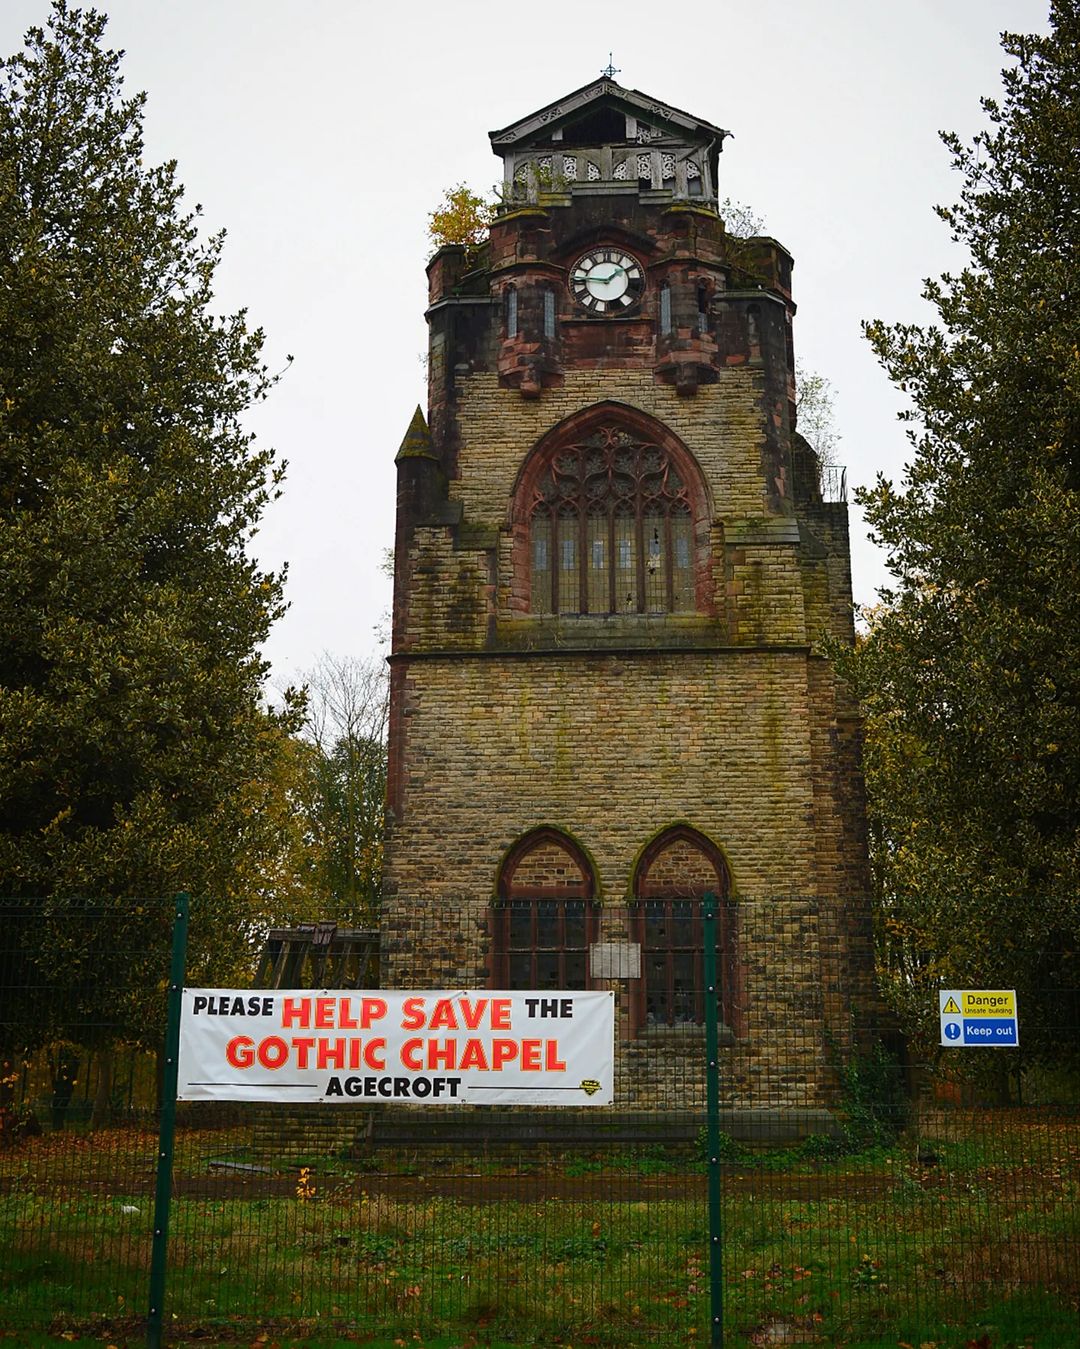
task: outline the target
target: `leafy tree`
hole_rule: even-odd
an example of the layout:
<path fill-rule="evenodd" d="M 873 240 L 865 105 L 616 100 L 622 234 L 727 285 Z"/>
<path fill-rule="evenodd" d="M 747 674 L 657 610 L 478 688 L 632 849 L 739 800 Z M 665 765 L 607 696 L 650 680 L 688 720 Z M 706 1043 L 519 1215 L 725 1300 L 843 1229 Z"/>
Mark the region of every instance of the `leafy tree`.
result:
<path fill-rule="evenodd" d="M 807 369 L 796 362 L 796 422 L 799 433 L 810 443 L 822 465 L 833 465 L 840 437 L 836 427 L 834 393 L 831 381 L 818 373 Z"/>
<path fill-rule="evenodd" d="M 764 218 L 750 207 L 728 196 L 717 207 L 729 238 L 736 240 L 744 240 L 764 235 L 766 228 Z"/>
<path fill-rule="evenodd" d="M 868 336 L 889 377 L 908 395 L 912 460 L 901 486 L 880 478 L 861 498 L 894 577 L 856 654 L 842 660 L 863 697 L 868 717 L 867 771 L 878 882 L 884 905 L 888 966 L 911 1023 L 927 1027 L 937 985 L 1018 987 L 1024 1043 L 1031 1052 L 1076 1052 L 1080 985 L 1080 631 L 1080 351 L 1077 344 L 1080 265 L 1080 7 L 1076 0 L 1053 0 L 1048 36 L 1004 34 L 1002 46 L 1015 63 L 1004 71 L 1002 100 L 983 100 L 990 126 L 967 147 L 952 134 L 942 137 L 964 182 L 958 204 L 937 211 L 970 257 L 962 271 L 927 283 L 924 293 L 938 314 L 932 326 L 868 324 Z"/>
<path fill-rule="evenodd" d="M 484 242 L 493 217 L 493 208 L 491 203 L 472 191 L 463 182 L 445 190 L 441 204 L 429 214 L 428 234 L 434 251 L 445 245 L 456 244 L 474 247 Z"/>
<path fill-rule="evenodd" d="M 259 569 L 246 547 L 283 470 L 243 429 L 242 416 L 275 382 L 260 358 L 263 338 L 242 313 L 219 319 L 211 309 L 222 235 L 201 241 L 195 212 L 185 210 L 174 164 L 143 165 L 143 95 L 123 96 L 119 54 L 103 47 L 104 17 L 55 0 L 47 28 L 30 29 L 23 50 L 0 65 L 0 695 L 0 895 L 44 897 L 25 959 L 56 985 L 55 1015 L 74 1014 L 63 963 L 77 961 L 58 902 L 79 894 L 105 898 L 193 891 L 192 978 L 224 978 L 245 960 L 256 917 L 268 898 L 258 880 L 284 847 L 279 817 L 268 808 L 279 787 L 278 763 L 298 709 L 272 716 L 262 705 L 260 645 L 282 607 L 282 577 Z M 167 965 L 168 915 L 153 904 L 117 923 L 107 1008 L 97 1020 L 135 1032 L 159 1004 L 156 983 L 129 953 L 143 944 Z"/>
<path fill-rule="evenodd" d="M 385 814 L 387 685 L 385 664 L 380 658 L 367 662 L 325 656 L 305 678 L 308 701 L 307 717 L 298 749 L 305 767 L 304 813 L 308 838 L 308 895 L 320 908 L 316 916 L 358 926 L 376 925 L 381 886 Z"/>

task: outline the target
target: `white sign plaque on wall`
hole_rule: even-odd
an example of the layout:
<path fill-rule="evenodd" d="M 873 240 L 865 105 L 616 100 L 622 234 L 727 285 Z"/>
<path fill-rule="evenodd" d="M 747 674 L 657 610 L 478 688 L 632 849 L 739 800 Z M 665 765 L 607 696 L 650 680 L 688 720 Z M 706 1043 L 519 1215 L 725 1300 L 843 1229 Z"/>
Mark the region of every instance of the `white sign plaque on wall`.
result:
<path fill-rule="evenodd" d="M 590 948 L 590 974 L 593 979 L 640 979 L 640 944 L 625 942 L 594 943 Z"/>

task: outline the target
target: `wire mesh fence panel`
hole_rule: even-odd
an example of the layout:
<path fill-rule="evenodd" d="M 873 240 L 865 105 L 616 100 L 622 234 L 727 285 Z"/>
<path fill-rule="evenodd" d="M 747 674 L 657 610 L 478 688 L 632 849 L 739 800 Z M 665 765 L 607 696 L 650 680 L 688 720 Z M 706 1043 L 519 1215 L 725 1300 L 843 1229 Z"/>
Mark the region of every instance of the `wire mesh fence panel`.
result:
<path fill-rule="evenodd" d="M 382 982 L 460 990 L 610 988 L 615 1000 L 614 1104 L 564 1109 L 344 1099 L 308 1105 L 189 1100 L 178 1105 L 165 1324 L 177 1334 L 242 1335 L 255 1326 L 289 1334 L 473 1335 L 479 1343 L 708 1344 L 711 1328 L 703 931 L 700 901 L 657 887 L 638 902 L 603 906 L 570 898 L 458 903 L 447 925 L 420 913 L 408 933 L 383 932 Z M 903 1039 L 876 989 L 869 910 L 790 898 L 724 901 L 717 926 L 720 1209 L 724 1344 L 889 1344 L 1075 1344 L 1080 1323 L 1080 1081 L 1069 1053 L 1025 1059 L 1022 1001 L 1020 1050 L 940 1050 L 925 1037 Z M 140 1332 L 146 1307 L 157 1153 L 156 1052 L 163 1038 L 171 904 L 3 904 L 0 932 L 0 1043 L 5 1065 L 0 1168 L 0 1324 Z M 1062 1045 L 1076 1044 L 1077 1026 L 1061 1024 Z"/>
<path fill-rule="evenodd" d="M 145 1313 L 157 1145 L 156 1056 L 162 1031 L 172 905 L 156 899 L 131 902 L 0 900 L 0 1324 L 139 1324 Z"/>

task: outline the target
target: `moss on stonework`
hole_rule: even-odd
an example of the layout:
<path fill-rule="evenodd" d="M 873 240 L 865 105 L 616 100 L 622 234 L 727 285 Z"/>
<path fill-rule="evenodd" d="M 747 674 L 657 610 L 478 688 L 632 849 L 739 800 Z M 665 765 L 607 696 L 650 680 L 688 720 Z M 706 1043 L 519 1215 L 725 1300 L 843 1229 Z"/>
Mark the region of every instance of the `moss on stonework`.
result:
<path fill-rule="evenodd" d="M 533 834 L 548 830 L 564 838 L 585 857 L 592 874 L 595 888 L 593 903 L 603 904 L 603 885 L 600 867 L 593 853 L 579 836 L 565 824 L 543 819 L 540 823 L 530 826 L 528 833 Z M 511 849 L 522 841 L 519 835 L 509 844 L 500 857 L 495 869 L 491 889 L 491 894 L 494 904 L 503 902 L 498 894 L 499 876 Z"/>
<path fill-rule="evenodd" d="M 483 610 L 478 573 L 473 567 L 465 566 L 459 573 L 451 589 L 449 602 L 446 611 L 446 632 L 460 635 L 474 632 L 478 624 L 483 621 Z"/>
<path fill-rule="evenodd" d="M 462 521 L 457 529 L 454 541 L 455 548 L 459 550 L 488 551 L 495 548 L 498 544 L 499 530 L 497 526 L 490 526 Z"/>
<path fill-rule="evenodd" d="M 705 646 L 709 649 L 730 645 L 724 624 L 718 619 L 697 614 L 629 615 L 616 614 L 595 616 L 533 616 L 498 620 L 496 635 L 499 644 L 511 650 L 556 650 L 601 652 L 614 649 L 633 649 L 661 651 Z"/>
<path fill-rule="evenodd" d="M 437 457 L 434 452 L 427 423 L 419 404 L 414 413 L 396 456 L 395 463 L 410 458 L 426 458 L 437 462 Z"/>

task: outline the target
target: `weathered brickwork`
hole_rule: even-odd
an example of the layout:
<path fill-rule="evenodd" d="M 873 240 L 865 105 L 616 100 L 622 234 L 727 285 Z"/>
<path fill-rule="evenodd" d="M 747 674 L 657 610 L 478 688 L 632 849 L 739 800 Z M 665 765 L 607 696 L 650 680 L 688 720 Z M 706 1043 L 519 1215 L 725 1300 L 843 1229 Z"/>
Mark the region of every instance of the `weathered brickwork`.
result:
<path fill-rule="evenodd" d="M 720 880 L 712 863 L 700 848 L 685 840 L 677 840 L 660 850 L 648 867 L 647 878 L 652 885 L 670 887 L 675 890 L 684 889 L 693 894 L 716 889 Z"/>
<path fill-rule="evenodd" d="M 652 416 L 680 437 L 704 473 L 715 509 L 728 518 L 757 518 L 765 514 L 765 496 L 759 459 L 761 432 L 761 372 L 745 368 L 725 371 L 718 383 L 701 388 L 693 400 L 682 398 L 669 386 L 657 383 L 651 370 L 567 370 L 563 385 L 534 401 L 522 400 L 515 390 L 500 387 L 494 373 L 470 374 L 461 380 L 459 403 L 460 445 L 458 455 L 458 475 L 450 485 L 450 497 L 461 502 L 467 518 L 497 527 L 506 526 L 509 504 L 525 453 L 548 432 L 580 409 L 605 401 L 623 404 Z"/>
<path fill-rule="evenodd" d="M 740 965 L 736 1001 L 722 1035 L 724 1094 L 729 1103 L 805 1110 L 829 1105 L 835 1087 L 826 1037 L 842 1045 L 848 1008 L 837 1021 L 829 1015 L 826 985 L 836 924 L 833 913 L 820 901 L 797 898 L 759 902 L 745 899 L 736 903 Z M 593 981 L 593 988 L 612 987 L 616 997 L 616 1102 L 620 1107 L 698 1109 L 704 1105 L 704 1033 L 700 1026 L 642 1027 L 634 1017 L 631 981 Z M 438 957 L 429 965 L 413 955 L 401 959 L 399 983 L 423 987 L 484 983 L 492 963 L 497 910 L 489 903 L 461 896 L 441 904 L 418 900 L 398 927 L 387 932 L 386 942 L 414 952 L 433 950 L 432 932 L 439 934 Z M 634 941 L 639 934 L 636 910 L 621 900 L 596 906 L 594 939 L 607 942 Z"/>
<path fill-rule="evenodd" d="M 556 825 L 578 839 L 595 859 L 604 896 L 626 895 L 634 856 L 663 825 L 686 819 L 726 850 L 737 886 L 752 893 L 807 894 L 813 885 L 815 842 L 806 827 L 813 807 L 806 654 L 661 652 L 602 655 L 418 660 L 410 664 L 404 697 L 404 807 L 394 825 L 394 882 L 401 888 L 472 887 L 493 894 L 497 863 L 520 834 L 540 824 Z M 447 860 L 457 844 L 473 854 L 469 872 L 448 875 Z"/>
<path fill-rule="evenodd" d="M 732 244 L 709 203 L 674 204 L 657 184 L 636 191 L 623 184 L 587 193 L 568 188 L 499 217 L 481 253 L 444 248 L 429 267 L 431 340 L 428 417 L 416 416 L 399 454 L 390 748 L 390 814 L 382 943 L 383 979 L 401 986 L 490 985 L 506 966 L 493 958 L 501 903 L 517 894 L 591 896 L 589 942 L 642 943 L 641 897 L 718 892 L 724 897 L 722 968 L 726 1091 L 732 1103 L 825 1107 L 836 1090 L 824 1047 L 827 1033 L 843 1045 L 851 1009 L 875 998 L 862 900 L 868 884 L 857 709 L 818 650 L 821 636 L 853 638 L 846 506 L 822 500 L 816 455 L 794 432 L 791 258 L 773 239 Z M 574 565 L 559 554 L 537 563 L 531 530 L 536 492 L 561 490 L 550 464 L 597 429 L 623 426 L 635 444 L 648 444 L 684 485 L 680 606 L 652 613 L 633 579 L 595 613 L 551 612 L 553 567 Z M 628 1105 L 699 1104 L 704 1092 L 702 1032 L 680 985 L 681 1011 L 665 1016 L 662 995 L 629 978 L 613 981 L 618 1010 L 618 1101 Z M 608 241 L 641 263 L 642 299 L 625 314 L 583 311 L 569 280 L 583 253 Z M 587 536 L 586 507 L 564 507 L 568 540 L 582 566 L 614 566 L 616 533 Z M 604 520 L 634 519 L 631 488 L 604 508 Z M 533 567 L 547 567 L 547 605 L 533 596 Z M 581 603 L 554 607 L 593 609 L 591 581 L 580 580 Z M 639 577 L 648 539 L 637 535 Z M 664 546 L 675 556 L 674 525 Z"/>
<path fill-rule="evenodd" d="M 835 934 L 824 956 L 806 922 L 790 927 L 789 904 L 805 894 L 839 902 L 846 876 L 837 800 L 828 790 L 830 756 L 828 724 L 817 728 L 807 705 L 814 670 L 825 665 L 807 654 L 699 652 L 579 657 L 422 659 L 411 664 L 405 693 L 404 808 L 392 831 L 392 890 L 384 924 L 384 977 L 394 986 L 455 986 L 486 981 L 490 931 L 479 901 L 495 898 L 499 864 L 520 835 L 542 823 L 567 831 L 594 859 L 603 907 L 602 939 L 628 938 L 624 923 L 610 930 L 605 912 L 618 910 L 632 888 L 636 858 L 659 829 L 686 820 L 720 847 L 730 868 L 736 896 L 769 897 L 780 922 L 755 955 L 752 930 L 740 926 L 741 982 L 766 992 L 769 1016 L 782 1019 L 782 1007 L 796 997 L 831 995 L 830 1024 L 843 1026 L 845 969 L 827 970 L 822 984 L 823 959 L 837 960 Z M 769 1074 L 790 1063 L 795 1040 L 814 1048 L 802 1013 L 795 1031 L 757 1041 L 748 1017 L 741 1070 L 748 1098 L 773 1099 L 780 1085 Z M 689 864 L 684 880 L 706 880 L 702 858 L 682 848 L 660 856 L 649 874 L 652 881 L 668 880 L 681 850 Z M 631 1072 L 622 1100 L 644 1105 L 650 1092 L 659 1100 L 663 1082 L 637 1082 Z M 536 880 L 567 866 L 553 849 L 535 857 Z M 823 1088 L 827 1077 L 823 1064 L 802 1074 Z"/>
<path fill-rule="evenodd" d="M 512 883 L 523 890 L 549 890 L 564 887 L 580 888 L 585 878 L 580 868 L 565 848 L 554 843 L 546 843 L 533 848 L 524 856 L 513 870 Z"/>

